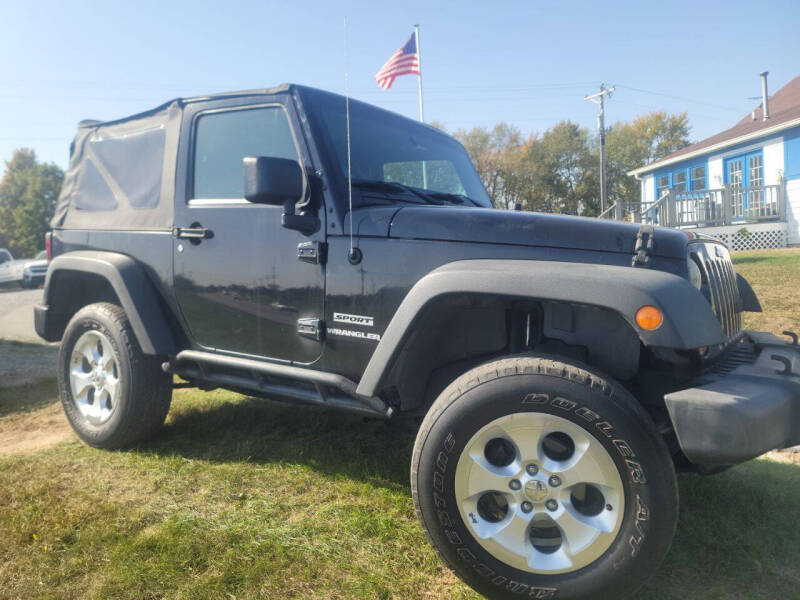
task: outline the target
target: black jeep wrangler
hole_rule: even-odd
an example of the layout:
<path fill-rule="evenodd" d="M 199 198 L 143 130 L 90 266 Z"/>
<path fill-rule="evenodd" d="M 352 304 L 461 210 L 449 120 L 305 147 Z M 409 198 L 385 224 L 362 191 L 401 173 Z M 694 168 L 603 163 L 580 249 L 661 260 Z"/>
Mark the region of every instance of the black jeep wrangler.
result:
<path fill-rule="evenodd" d="M 676 468 L 708 473 L 800 441 L 800 354 L 796 341 L 742 330 L 742 312 L 762 310 L 750 286 L 733 268 L 726 247 L 686 232 L 592 219 L 494 210 L 465 149 L 452 138 L 433 128 L 368 105 L 305 87 L 288 85 L 270 89 L 175 100 L 143 114 L 111 122 L 83 121 L 72 146 L 70 164 L 52 225 L 52 254 L 42 305 L 35 307 L 36 330 L 47 341 L 61 340 L 58 376 L 64 411 L 79 436 L 90 445 L 112 449 L 133 444 L 157 431 L 169 409 L 174 374 L 201 388 L 222 387 L 254 395 L 320 405 L 381 419 L 418 418 L 419 427 L 410 470 L 416 512 L 432 544 L 458 576 L 489 598 L 617 598 L 632 592 L 654 571 L 669 547 L 677 519 Z"/>

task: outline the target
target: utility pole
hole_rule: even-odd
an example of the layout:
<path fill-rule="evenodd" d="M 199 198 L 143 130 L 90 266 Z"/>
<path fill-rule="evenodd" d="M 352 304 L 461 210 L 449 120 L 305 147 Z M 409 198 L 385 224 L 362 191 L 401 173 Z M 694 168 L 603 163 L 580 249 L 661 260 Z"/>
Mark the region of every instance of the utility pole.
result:
<path fill-rule="evenodd" d="M 598 105 L 597 124 L 600 140 L 600 184 L 601 214 L 606 211 L 608 200 L 607 196 L 606 173 L 605 148 L 604 104 L 605 96 L 611 97 L 612 92 L 616 89 L 614 85 L 606 89 L 604 83 L 601 83 L 598 92 L 584 97 L 584 100 L 588 100 L 593 102 Z M 614 218 L 618 220 L 622 220 L 622 206 L 618 203 L 616 207 Z"/>

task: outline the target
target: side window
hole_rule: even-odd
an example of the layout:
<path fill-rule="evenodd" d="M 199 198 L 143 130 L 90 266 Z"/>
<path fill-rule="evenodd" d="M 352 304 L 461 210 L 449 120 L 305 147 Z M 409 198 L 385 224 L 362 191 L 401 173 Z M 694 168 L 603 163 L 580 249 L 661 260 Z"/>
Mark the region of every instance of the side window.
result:
<path fill-rule="evenodd" d="M 4 251 L 0 251 L 0 264 L 3 264 L 10 261 L 11 260 L 11 256 L 10 255 L 7 251 L 3 250 Z"/>
<path fill-rule="evenodd" d="M 656 200 L 660 199 L 664 190 L 670 188 L 670 178 L 669 174 L 658 176 L 656 182 Z"/>
<path fill-rule="evenodd" d="M 673 188 L 676 193 L 685 193 L 687 190 L 687 174 L 685 170 L 673 172 Z"/>
<path fill-rule="evenodd" d="M 706 166 L 700 166 L 698 167 L 693 167 L 691 170 L 691 184 L 692 190 L 702 190 L 706 189 Z"/>
<path fill-rule="evenodd" d="M 243 199 L 243 158 L 247 156 L 268 156 L 298 160 L 298 154 L 285 110 L 278 106 L 202 114 L 196 122 L 193 173 L 193 199 Z"/>

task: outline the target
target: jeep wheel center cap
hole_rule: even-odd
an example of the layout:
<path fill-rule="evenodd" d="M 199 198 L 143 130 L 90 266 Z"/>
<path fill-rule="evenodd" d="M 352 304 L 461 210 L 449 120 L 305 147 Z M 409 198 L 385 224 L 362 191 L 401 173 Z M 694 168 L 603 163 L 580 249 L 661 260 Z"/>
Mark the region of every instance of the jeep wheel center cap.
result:
<path fill-rule="evenodd" d="M 534 502 L 541 502 L 548 496 L 548 490 L 546 484 L 539 480 L 534 479 L 527 481 L 524 487 L 524 493 L 528 499 Z"/>

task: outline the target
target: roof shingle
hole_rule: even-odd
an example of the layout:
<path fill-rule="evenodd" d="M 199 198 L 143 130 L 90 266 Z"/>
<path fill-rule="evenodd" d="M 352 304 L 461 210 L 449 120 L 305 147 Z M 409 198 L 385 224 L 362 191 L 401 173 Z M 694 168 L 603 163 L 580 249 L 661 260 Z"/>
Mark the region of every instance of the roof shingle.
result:
<path fill-rule="evenodd" d="M 750 112 L 735 125 L 731 128 L 675 152 L 635 171 L 647 170 L 648 171 L 662 163 L 671 162 L 676 158 L 731 140 L 785 123 L 793 120 L 800 119 L 800 75 L 789 82 L 769 98 L 769 117 L 766 121 L 762 119 L 763 113 L 763 108 L 760 103 L 754 112 L 755 120 Z"/>

